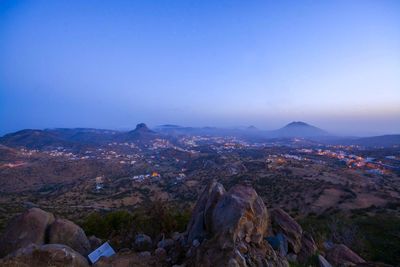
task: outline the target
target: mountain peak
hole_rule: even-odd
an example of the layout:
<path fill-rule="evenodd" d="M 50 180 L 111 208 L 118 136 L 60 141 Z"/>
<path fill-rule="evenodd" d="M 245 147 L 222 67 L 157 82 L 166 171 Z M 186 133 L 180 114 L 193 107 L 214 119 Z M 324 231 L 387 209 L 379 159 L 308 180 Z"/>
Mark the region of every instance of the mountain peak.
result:
<path fill-rule="evenodd" d="M 293 121 L 282 128 L 277 130 L 274 132 L 277 137 L 286 138 L 290 138 L 297 137 L 304 138 L 311 137 L 326 136 L 328 133 L 321 129 L 314 126 L 301 121 Z"/>
<path fill-rule="evenodd" d="M 258 128 L 253 125 L 251 125 L 246 128 L 249 130 L 258 130 Z"/>
<path fill-rule="evenodd" d="M 294 121 L 286 125 L 286 127 L 301 127 L 312 126 L 304 122 L 300 121 Z"/>
<path fill-rule="evenodd" d="M 137 123 L 135 130 L 133 131 L 138 132 L 151 132 L 151 131 L 147 126 L 145 123 L 139 123 L 138 125 Z"/>

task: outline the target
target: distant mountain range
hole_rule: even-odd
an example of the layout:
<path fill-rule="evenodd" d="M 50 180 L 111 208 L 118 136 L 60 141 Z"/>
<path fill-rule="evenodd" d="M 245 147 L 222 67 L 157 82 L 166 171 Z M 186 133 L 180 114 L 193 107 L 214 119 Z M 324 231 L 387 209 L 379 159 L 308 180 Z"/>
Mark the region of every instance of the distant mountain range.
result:
<path fill-rule="evenodd" d="M 228 129 L 212 127 L 187 127 L 169 124 L 158 126 L 151 130 L 143 123 L 138 124 L 134 130 L 130 131 L 119 131 L 99 129 L 83 128 L 62 128 L 39 130 L 27 129 L 12 133 L 7 134 L 0 138 L 0 144 L 11 147 L 26 147 L 32 149 L 42 149 L 48 147 L 55 147 L 59 146 L 68 147 L 82 147 L 89 145 L 104 144 L 110 142 L 132 142 L 143 145 L 156 138 L 171 138 L 171 140 L 180 135 L 233 136 L 242 138 L 253 141 L 284 140 L 288 139 L 299 138 L 310 141 L 326 144 L 358 145 L 363 146 L 388 147 L 396 145 L 400 145 L 400 135 L 387 135 L 361 138 L 357 137 L 342 137 L 333 135 L 317 127 L 308 124 L 304 122 L 297 121 L 290 123 L 279 129 L 270 131 L 260 130 L 253 126 L 242 128 Z"/>
<path fill-rule="evenodd" d="M 70 129 L 66 128 L 57 128 L 55 129 L 47 129 L 43 130 L 31 129 L 27 129 L 7 134 L 0 138 L 0 144 L 2 144 L 11 147 L 26 147 L 32 149 L 40 149 L 48 147 L 55 147 L 59 146 L 68 147 L 80 147 L 86 145 L 90 145 L 108 142 L 114 140 L 119 133 L 117 131 L 87 128 L 74 128 Z"/>
<path fill-rule="evenodd" d="M 308 124 L 304 122 L 292 122 L 281 128 L 276 130 L 270 131 L 259 130 L 254 126 L 250 126 L 246 128 L 225 129 L 212 127 L 192 128 L 194 127 L 184 127 L 176 125 L 161 125 L 156 128 L 157 131 L 166 133 L 171 134 L 195 134 L 202 135 L 206 134 L 211 135 L 221 135 L 223 136 L 230 135 L 246 137 L 273 138 L 305 138 L 316 137 L 329 136 L 331 135 L 327 132 L 314 126 Z"/>

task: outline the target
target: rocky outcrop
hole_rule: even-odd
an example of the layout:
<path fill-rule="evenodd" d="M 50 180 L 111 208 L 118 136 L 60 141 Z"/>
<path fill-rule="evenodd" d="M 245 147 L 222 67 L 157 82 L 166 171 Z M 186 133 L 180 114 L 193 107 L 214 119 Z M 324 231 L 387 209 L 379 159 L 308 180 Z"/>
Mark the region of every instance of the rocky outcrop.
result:
<path fill-rule="evenodd" d="M 299 224 L 289 215 L 283 210 L 278 208 L 279 209 L 275 209 L 271 212 L 272 222 L 274 227 L 278 231 L 283 233 L 286 237 L 288 241 L 289 247 L 293 252 L 297 254 L 300 252 L 302 245 L 302 235 L 303 231 Z"/>
<path fill-rule="evenodd" d="M 346 246 L 342 244 L 338 245 L 335 245 L 332 249 L 328 250 L 326 254 L 326 258 L 329 262 L 335 266 L 349 266 L 358 264 L 365 263 L 365 260 L 363 259 L 358 255 Z"/>
<path fill-rule="evenodd" d="M 301 243 L 301 247 L 300 251 L 298 255 L 298 261 L 303 263 L 307 261 L 311 256 L 315 255 L 317 251 L 317 247 L 313 238 L 309 233 L 305 232 L 304 231 L 302 236 Z"/>
<path fill-rule="evenodd" d="M 32 208 L 11 220 L 0 239 L 0 257 L 4 257 L 1 262 L 0 266 L 75 266 L 80 267 L 85 266 L 89 266 L 85 257 L 90 251 L 90 243 L 84 232 L 79 226 L 68 220 L 59 218 L 55 219 L 53 214 L 44 211 L 38 208 Z"/>
<path fill-rule="evenodd" d="M 4 267 L 43 267 L 47 266 L 58 267 L 89 267 L 88 261 L 80 254 L 69 247 L 64 245 L 58 244 L 49 244 L 38 246 L 40 245 L 32 244 L 14 252 L 6 257 L 0 261 L 0 265 Z"/>
<path fill-rule="evenodd" d="M 202 193 L 196 204 L 190 221 L 187 228 L 187 240 L 189 244 L 192 244 L 194 240 L 202 241 L 205 238 L 212 233 L 212 217 L 214 208 L 217 203 L 225 192 L 225 190 L 223 186 L 215 181 L 212 181 L 206 188 Z"/>
<path fill-rule="evenodd" d="M 90 251 L 91 248 L 90 243 L 84 231 L 79 226 L 72 222 L 68 220 L 64 219 L 59 219 L 59 218 L 54 221 L 54 223 L 50 225 L 48 235 L 48 243 L 53 244 L 64 244 L 70 247 L 76 251 L 83 255 L 87 255 Z"/>
<path fill-rule="evenodd" d="M 155 242 L 146 234 L 137 234 L 131 246 L 108 258 L 102 257 L 94 266 L 101 267 L 156 266 L 172 266 L 178 264 L 197 267 L 226 266 L 242 267 L 265 266 L 289 266 L 288 262 L 304 264 L 317 259 L 322 267 L 340 266 L 379 266 L 368 263 L 344 245 L 337 245 L 329 243 L 324 254 L 311 258 L 317 254 L 317 247 L 312 236 L 308 233 L 303 231 L 299 224 L 282 209 L 274 209 L 270 215 L 264 203 L 252 187 L 237 185 L 226 191 L 222 185 L 214 181 L 205 188 L 196 204 L 185 233 L 176 233 L 155 237 Z M 32 208 L 11 221 L 0 240 L 0 253 L 6 257 L 0 260 L 0 266 L 12 267 L 17 266 L 68 266 L 87 267 L 88 263 L 84 256 L 101 244 L 101 240 L 93 236 L 88 239 L 85 233 L 79 226 L 68 220 L 59 218 L 55 219 L 52 214 L 36 208 Z"/>
<path fill-rule="evenodd" d="M 320 267 L 332 267 L 332 266 L 322 255 L 318 255 L 318 262 Z"/>
<path fill-rule="evenodd" d="M 267 230 L 269 216 L 266 208 L 261 198 L 257 194 L 253 188 L 242 186 L 234 186 L 228 193 L 224 194 L 220 200 L 216 205 L 213 212 L 212 230 L 214 234 L 224 238 L 227 243 L 224 245 L 228 246 L 239 240 L 260 245 Z"/>
<path fill-rule="evenodd" d="M 4 234 L 0 238 L 0 258 L 18 249 L 25 247 L 31 243 L 41 245 L 45 243 L 46 231 L 49 225 L 54 222 L 54 216 L 50 213 L 49 213 L 37 208 L 31 208 L 22 214 L 12 219 L 6 228 Z"/>
<path fill-rule="evenodd" d="M 205 189 L 200 198 L 193 213 L 191 221 L 188 228 L 187 237 L 187 243 L 191 246 L 187 255 L 189 257 L 188 266 L 264 266 L 270 264 L 277 266 L 287 266 L 287 261 L 279 257 L 267 242 L 263 238 L 267 232 L 269 217 L 268 212 L 262 200 L 252 188 L 239 185 L 235 186 L 225 193 L 223 186 L 219 183 L 213 182 Z"/>

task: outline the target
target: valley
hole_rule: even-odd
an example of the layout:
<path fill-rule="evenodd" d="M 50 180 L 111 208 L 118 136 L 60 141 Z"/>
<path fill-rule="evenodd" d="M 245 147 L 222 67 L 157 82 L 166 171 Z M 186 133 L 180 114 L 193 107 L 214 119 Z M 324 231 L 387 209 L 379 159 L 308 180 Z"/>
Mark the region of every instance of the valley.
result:
<path fill-rule="evenodd" d="M 77 130 L 80 137 L 88 135 L 79 141 L 65 141 L 60 133 L 55 142 L 46 135 L 34 133 L 35 143 L 28 141 L 33 137 L 24 133 L 24 137 L 15 144 L 15 135 L 1 138 L 0 155 L 0 225 L 2 229 L 12 217 L 28 208 L 37 207 L 82 224 L 89 214 L 95 213 L 104 214 L 121 210 L 133 212 L 151 207 L 156 202 L 189 214 L 200 194 L 207 184 L 215 179 L 228 189 L 239 184 L 253 187 L 269 209 L 281 208 L 298 220 L 343 216 L 350 218 L 383 214 L 400 218 L 400 151 L 398 147 L 367 147 L 356 145 L 336 145 L 323 143 L 304 137 L 260 140 L 254 137 L 165 133 L 155 132 L 140 124 L 135 130 L 127 133 L 92 132 Z M 88 138 L 93 133 L 96 138 Z"/>

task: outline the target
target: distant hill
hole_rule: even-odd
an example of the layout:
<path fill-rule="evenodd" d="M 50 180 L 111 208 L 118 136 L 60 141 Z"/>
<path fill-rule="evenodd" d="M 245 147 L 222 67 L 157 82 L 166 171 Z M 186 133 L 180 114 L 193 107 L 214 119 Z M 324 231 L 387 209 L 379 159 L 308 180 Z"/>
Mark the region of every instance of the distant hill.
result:
<path fill-rule="evenodd" d="M 364 137 L 360 138 L 358 137 L 348 138 L 344 138 L 332 140 L 328 140 L 328 143 L 333 144 L 351 145 L 355 145 L 367 147 L 388 147 L 399 146 L 400 148 L 400 134 L 396 134 L 398 135 L 387 135 L 368 137 Z"/>
<path fill-rule="evenodd" d="M 160 134 L 156 132 L 149 129 L 145 123 L 139 123 L 134 130 L 124 133 L 120 134 L 117 139 L 121 141 L 138 142 L 144 142 L 152 140 L 156 138 L 160 137 Z"/>
<path fill-rule="evenodd" d="M 117 141 L 130 142 L 146 142 L 155 139 L 161 135 L 149 129 L 144 123 L 138 124 L 134 130 L 127 132 L 122 132 L 109 130 L 86 128 L 60 128 L 40 130 L 34 129 L 27 129 L 12 133 L 7 134 L 0 138 L 0 144 L 10 147 L 23 147 L 31 149 L 51 149 L 56 147 L 73 148 L 81 148 L 87 145 L 99 145 Z"/>
<path fill-rule="evenodd" d="M 13 133 L 7 134 L 0 138 L 0 144 L 11 147 L 24 147 L 32 149 L 40 149 L 61 146 L 68 148 L 77 147 L 88 144 L 99 144 L 110 141 L 115 135 L 115 131 L 97 129 L 81 128 L 57 128 L 55 129 L 44 129 L 46 130 L 28 129 L 23 130 Z"/>
<path fill-rule="evenodd" d="M 4 162 L 8 162 L 8 160 L 16 158 L 18 153 L 17 152 L 15 149 L 2 145 L 0 145 L 0 163 Z"/>
<path fill-rule="evenodd" d="M 321 129 L 303 122 L 299 121 L 295 122 L 292 122 L 281 128 L 280 129 L 268 132 L 268 137 L 279 138 L 295 138 L 293 137 L 305 138 L 316 137 L 327 136 L 331 135 L 329 133 Z"/>
<path fill-rule="evenodd" d="M 185 135 L 216 136 L 233 136 L 255 142 L 266 142 L 273 141 L 274 143 L 285 142 L 293 138 L 302 138 L 304 142 L 309 141 L 313 143 L 331 144 L 354 145 L 369 147 L 390 147 L 400 145 L 400 135 L 386 135 L 370 137 L 343 137 L 331 135 L 327 132 L 317 127 L 308 124 L 304 122 L 297 121 L 290 123 L 279 129 L 271 131 L 260 130 L 253 126 L 242 128 L 231 128 L 233 129 L 210 127 L 186 127 L 172 124 L 158 126 L 153 130 L 149 129 L 145 123 L 139 123 L 134 130 L 125 132 L 110 130 L 87 128 L 60 128 L 40 130 L 36 129 L 27 129 L 7 134 L 0 138 L 0 145 L 17 148 L 18 147 L 23 147 L 31 149 L 50 149 L 60 146 L 66 148 L 83 148 L 88 145 L 99 145 L 106 144 L 110 142 L 132 142 L 145 145 L 149 142 L 157 138 L 164 138 L 174 142 L 178 136 Z"/>
<path fill-rule="evenodd" d="M 12 147 L 26 147 L 32 149 L 37 149 L 42 148 L 48 146 L 59 146 L 63 145 L 66 141 L 58 134 L 56 132 L 52 132 L 43 130 L 26 129 L 13 133 L 7 134 L 0 138 L 0 143 L 7 146 Z"/>

